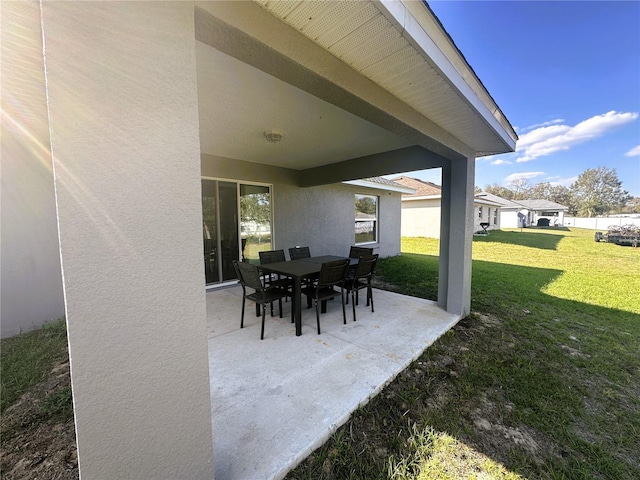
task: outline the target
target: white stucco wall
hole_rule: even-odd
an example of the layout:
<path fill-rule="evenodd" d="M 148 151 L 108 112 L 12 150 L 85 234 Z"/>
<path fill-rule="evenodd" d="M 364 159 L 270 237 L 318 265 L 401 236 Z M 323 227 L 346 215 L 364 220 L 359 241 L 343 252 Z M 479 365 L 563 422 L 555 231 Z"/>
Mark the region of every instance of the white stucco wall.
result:
<path fill-rule="evenodd" d="M 517 211 L 513 210 L 506 210 L 502 209 L 500 215 L 500 222 L 501 228 L 519 228 L 520 226 L 518 222 L 518 218 Z"/>
<path fill-rule="evenodd" d="M 0 332 L 2 337 L 12 336 L 41 326 L 44 322 L 62 317 L 64 309 L 51 156 L 50 152 L 43 65 L 39 7 L 38 2 L 1 2 L 1 74 L 2 98 L 0 170 L 0 235 Z"/>
<path fill-rule="evenodd" d="M 60 234 L 79 463 L 81 478 L 103 479 L 213 478 L 211 413 L 204 280 L 202 260 L 200 175 L 193 8 L 191 2 L 43 2 L 43 17 Z"/>
<path fill-rule="evenodd" d="M 284 185 L 274 185 L 275 247 L 285 249 L 297 245 L 309 246 L 313 255 L 332 254 L 348 254 L 350 246 L 355 244 L 354 208 L 355 194 L 375 195 L 379 197 L 378 213 L 379 217 L 378 234 L 378 242 L 367 246 L 374 247 L 374 252 L 383 257 L 392 256 L 400 254 L 400 194 L 398 193 L 339 184 L 325 186 L 302 188 Z"/>
<path fill-rule="evenodd" d="M 439 238 L 440 234 L 441 210 L 441 201 L 439 197 L 434 199 L 416 200 L 406 200 L 402 202 L 402 212 L 401 216 L 402 222 L 401 229 L 403 237 L 418 237 Z"/>
<path fill-rule="evenodd" d="M 500 228 L 500 213 L 498 213 L 498 220 L 496 224 L 494 224 L 494 217 L 495 211 L 497 207 L 476 202 L 474 205 L 475 212 L 474 217 L 474 222 L 473 229 L 475 233 L 483 230 L 480 224 L 484 222 L 489 223 L 487 230 L 494 230 Z M 482 207 L 482 212 L 480 217 L 480 207 Z"/>
<path fill-rule="evenodd" d="M 202 155 L 202 175 L 206 177 L 273 184 L 274 238 L 274 248 L 286 250 L 296 245 L 309 246 L 313 254 L 349 254 L 349 248 L 355 241 L 354 208 L 355 194 L 375 195 L 379 197 L 379 217 L 378 242 L 370 246 L 382 257 L 398 255 L 400 251 L 400 225 L 401 221 L 400 208 L 400 193 L 343 184 L 335 184 L 303 188 L 297 186 L 298 172 L 294 170 L 217 157 L 208 155 Z"/>

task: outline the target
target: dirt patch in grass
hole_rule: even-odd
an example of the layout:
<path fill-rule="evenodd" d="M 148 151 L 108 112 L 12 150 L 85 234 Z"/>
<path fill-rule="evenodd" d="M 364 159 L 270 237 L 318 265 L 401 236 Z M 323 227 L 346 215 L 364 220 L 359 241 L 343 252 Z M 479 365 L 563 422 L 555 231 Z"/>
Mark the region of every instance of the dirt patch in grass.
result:
<path fill-rule="evenodd" d="M 70 413 L 70 381 L 69 362 L 66 360 L 56 364 L 44 382 L 36 385 L 21 396 L 19 400 L 3 412 L 1 422 L 2 440 L 1 444 L 2 456 L 1 465 L 2 479 L 7 480 L 37 479 L 58 480 L 74 480 L 79 478 L 73 417 Z"/>

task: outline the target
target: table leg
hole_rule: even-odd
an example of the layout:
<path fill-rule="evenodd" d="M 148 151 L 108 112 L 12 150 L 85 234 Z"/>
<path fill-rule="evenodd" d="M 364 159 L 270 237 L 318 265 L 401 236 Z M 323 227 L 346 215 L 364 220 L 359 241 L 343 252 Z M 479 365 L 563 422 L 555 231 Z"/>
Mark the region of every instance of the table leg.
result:
<path fill-rule="evenodd" d="M 294 289 L 292 301 L 294 310 L 295 325 L 296 331 L 296 336 L 300 336 L 302 332 L 301 331 L 301 277 L 294 277 Z"/>

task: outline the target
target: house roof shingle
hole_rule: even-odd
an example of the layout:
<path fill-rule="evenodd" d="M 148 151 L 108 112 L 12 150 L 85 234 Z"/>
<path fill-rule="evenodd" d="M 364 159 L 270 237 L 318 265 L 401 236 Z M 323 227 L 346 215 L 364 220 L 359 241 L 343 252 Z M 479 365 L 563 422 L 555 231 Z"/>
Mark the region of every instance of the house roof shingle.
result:
<path fill-rule="evenodd" d="M 391 179 L 394 182 L 413 189 L 417 192 L 413 194 L 403 194 L 403 198 L 408 197 L 437 196 L 441 196 L 441 187 L 431 182 L 429 182 L 410 177 L 402 176 Z"/>
<path fill-rule="evenodd" d="M 552 201 L 540 199 L 528 199 L 526 200 L 518 200 L 517 202 L 522 205 L 531 210 L 567 210 L 567 207 Z"/>

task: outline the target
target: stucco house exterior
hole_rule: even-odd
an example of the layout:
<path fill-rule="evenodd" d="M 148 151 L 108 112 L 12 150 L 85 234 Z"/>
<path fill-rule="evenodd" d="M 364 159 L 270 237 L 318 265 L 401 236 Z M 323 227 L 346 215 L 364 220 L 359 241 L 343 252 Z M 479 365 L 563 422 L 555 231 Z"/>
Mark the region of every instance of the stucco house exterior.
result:
<path fill-rule="evenodd" d="M 518 228 L 537 225 L 539 219 L 543 218 L 548 219 L 551 226 L 557 225 L 562 226 L 564 221 L 564 216 L 568 207 L 551 201 L 539 199 L 515 200 L 508 200 L 493 194 L 486 192 L 482 192 L 475 196 L 501 205 L 500 210 L 500 223 L 503 228 Z"/>
<path fill-rule="evenodd" d="M 407 176 L 402 176 L 391 179 L 395 182 L 414 189 L 414 193 L 406 193 L 402 195 L 401 214 L 401 228 L 402 236 L 413 237 L 440 238 L 441 200 L 441 187 L 431 182 L 425 181 Z M 474 199 L 474 208 L 475 212 L 471 221 L 473 226 L 473 232 L 484 232 L 480 223 L 489 223 L 485 230 L 500 229 L 500 214 L 501 204 L 475 194 Z"/>
<path fill-rule="evenodd" d="M 568 207 L 565 206 L 552 201 L 541 199 L 529 199 L 525 200 L 518 200 L 517 203 L 518 203 L 528 210 L 527 217 L 527 224 L 531 226 L 537 225 L 539 220 L 544 219 L 548 220 L 550 226 L 562 226 L 564 223 L 564 217 Z"/>
<path fill-rule="evenodd" d="M 499 223 L 502 228 L 520 228 L 522 225 L 522 218 L 526 219 L 525 207 L 514 201 L 508 200 L 493 194 L 483 191 L 476 195 L 475 197 L 496 203 L 500 205 L 500 210 Z"/>
<path fill-rule="evenodd" d="M 2 322 L 26 303 L 33 318 L 66 316 L 80 475 L 84 478 L 213 478 L 215 424 L 211 424 L 209 353 L 206 329 L 206 286 L 226 282 L 228 259 L 249 253 L 249 227 L 263 226 L 273 249 L 308 243 L 318 254 L 346 252 L 355 239 L 354 203 L 358 197 L 377 204 L 377 228 L 364 232 L 382 256 L 398 254 L 398 242 L 384 235 L 396 236 L 399 220 L 386 216 L 387 200 L 402 193 L 351 181 L 432 168 L 442 169 L 438 306 L 461 317 L 469 313 L 476 157 L 513 151 L 518 136 L 426 3 L 410 1 L 280 2 L 258 1 L 94 2 L 1 2 L 2 94 L 1 194 Z M 252 202 L 270 215 L 249 214 Z"/>

